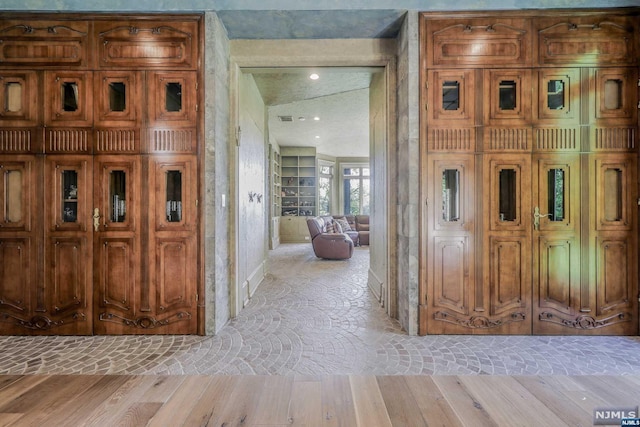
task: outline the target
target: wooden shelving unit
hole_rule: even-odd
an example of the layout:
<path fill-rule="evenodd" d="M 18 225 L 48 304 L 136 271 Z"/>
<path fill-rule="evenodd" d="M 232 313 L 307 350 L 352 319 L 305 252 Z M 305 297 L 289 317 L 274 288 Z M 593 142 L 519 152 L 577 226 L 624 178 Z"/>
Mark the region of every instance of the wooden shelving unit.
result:
<path fill-rule="evenodd" d="M 281 216 L 315 216 L 317 213 L 317 175 L 316 154 L 314 148 L 300 147 L 281 147 Z"/>

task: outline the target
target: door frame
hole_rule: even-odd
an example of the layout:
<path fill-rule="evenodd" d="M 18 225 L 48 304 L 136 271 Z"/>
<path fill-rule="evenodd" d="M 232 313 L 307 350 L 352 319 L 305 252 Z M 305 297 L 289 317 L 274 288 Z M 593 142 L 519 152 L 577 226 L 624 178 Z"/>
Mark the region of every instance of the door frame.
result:
<path fill-rule="evenodd" d="M 229 140 L 237 142 L 229 151 L 229 176 L 233 177 L 229 187 L 230 231 L 229 248 L 230 276 L 229 288 L 230 298 L 229 305 L 231 318 L 237 317 L 242 308 L 243 301 L 239 297 L 242 284 L 238 279 L 238 239 L 239 203 L 238 185 L 239 168 L 237 152 L 239 117 L 239 82 L 242 68 L 277 67 L 383 67 L 386 74 L 386 119 L 387 145 L 386 149 L 387 183 L 382 199 L 386 199 L 386 245 L 384 249 L 386 259 L 392 260 L 396 245 L 396 162 L 396 125 L 395 121 L 396 109 L 395 91 L 396 73 L 396 39 L 371 39 L 349 40 L 336 39 L 331 41 L 323 40 L 230 40 L 230 121 Z M 386 295 L 389 295 L 386 311 L 390 317 L 397 318 L 397 280 L 393 271 L 393 261 L 387 264 L 384 288 Z M 309 55 L 310 51 L 318 54 Z M 265 210 L 269 204 L 264 204 Z"/>

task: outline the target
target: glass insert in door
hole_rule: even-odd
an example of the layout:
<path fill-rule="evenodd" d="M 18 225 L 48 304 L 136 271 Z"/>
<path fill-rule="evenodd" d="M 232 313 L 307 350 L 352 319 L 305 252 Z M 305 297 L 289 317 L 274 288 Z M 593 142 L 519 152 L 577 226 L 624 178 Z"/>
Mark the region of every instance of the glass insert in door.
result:
<path fill-rule="evenodd" d="M 442 216 L 444 221 L 449 222 L 458 221 L 460 217 L 460 171 L 455 169 L 445 169 L 442 174 Z"/>
<path fill-rule="evenodd" d="M 126 172 L 119 170 L 110 171 L 110 192 L 109 190 L 110 198 L 110 221 L 112 222 L 121 223 L 126 221 Z"/>
<path fill-rule="evenodd" d="M 10 113 L 14 113 L 22 111 L 22 102 L 23 98 L 22 93 L 23 89 L 21 84 L 18 82 L 8 82 L 5 86 L 5 91 L 4 110 Z"/>
<path fill-rule="evenodd" d="M 512 169 L 502 169 L 499 173 L 499 217 L 500 221 L 515 221 L 517 218 L 517 191 L 516 170 Z"/>
<path fill-rule="evenodd" d="M 442 106 L 443 110 L 451 111 L 452 110 L 458 110 L 460 107 L 460 83 L 457 81 L 444 81 L 442 87 Z"/>
<path fill-rule="evenodd" d="M 23 192 L 22 171 L 18 170 L 7 170 L 4 175 L 4 183 L 5 203 L 4 222 L 9 223 L 17 223 L 21 221 L 23 216 L 22 211 L 23 211 L 22 202 Z"/>
<path fill-rule="evenodd" d="M 63 170 L 61 183 L 62 185 L 62 193 L 63 199 L 61 204 L 62 208 L 62 220 L 66 223 L 75 223 L 78 219 L 78 173 L 74 170 Z"/>
<path fill-rule="evenodd" d="M 182 175 L 181 171 L 171 170 L 166 172 L 166 214 L 168 222 L 181 222 L 183 213 L 182 210 Z"/>
<path fill-rule="evenodd" d="M 558 222 L 562 222 L 565 217 L 565 171 L 562 169 L 550 169 L 548 172 L 548 217 L 549 221 Z"/>
<path fill-rule="evenodd" d="M 182 109 L 182 85 L 177 82 L 168 82 L 165 87 L 165 107 L 166 111 L 171 112 L 180 112 Z"/>
<path fill-rule="evenodd" d="M 122 112 L 126 110 L 126 86 L 124 82 L 110 82 L 109 85 L 109 101 L 110 111 L 115 112 Z"/>

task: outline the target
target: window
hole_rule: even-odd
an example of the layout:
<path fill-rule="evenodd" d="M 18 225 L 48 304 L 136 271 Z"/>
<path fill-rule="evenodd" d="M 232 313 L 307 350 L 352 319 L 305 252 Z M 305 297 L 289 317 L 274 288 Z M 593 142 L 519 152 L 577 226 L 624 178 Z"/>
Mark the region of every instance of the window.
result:
<path fill-rule="evenodd" d="M 370 214 L 370 170 L 368 165 L 364 166 L 354 166 L 343 167 L 344 214 L 359 215 L 366 215 Z"/>
<path fill-rule="evenodd" d="M 318 198 L 319 205 L 318 210 L 319 215 L 331 215 L 332 203 L 333 170 L 334 168 L 333 163 L 319 161 Z"/>

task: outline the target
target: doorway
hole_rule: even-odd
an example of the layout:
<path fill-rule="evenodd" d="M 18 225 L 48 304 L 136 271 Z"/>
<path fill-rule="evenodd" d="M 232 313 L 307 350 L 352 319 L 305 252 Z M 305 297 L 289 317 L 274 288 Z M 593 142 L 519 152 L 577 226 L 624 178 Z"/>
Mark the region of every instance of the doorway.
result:
<path fill-rule="evenodd" d="M 292 49 L 284 53 L 279 45 L 277 49 L 268 41 L 246 45 L 241 41 L 232 41 L 232 63 L 235 59 L 235 76 L 231 80 L 237 82 L 244 71 L 248 70 L 257 71 L 256 64 L 262 69 L 275 67 L 294 68 L 307 68 L 311 67 L 334 68 L 381 67 L 381 77 L 378 83 L 383 89 L 380 99 L 384 102 L 375 116 L 383 123 L 376 125 L 379 144 L 377 148 L 383 150 L 379 160 L 385 164 L 389 159 L 389 153 L 393 152 L 391 145 L 395 139 L 391 137 L 394 127 L 389 125 L 391 115 L 389 111 L 390 88 L 395 75 L 391 72 L 394 54 L 383 58 L 378 57 L 355 60 L 348 53 L 354 46 L 350 46 L 345 50 L 341 48 L 346 45 L 341 41 L 337 41 L 320 50 L 317 56 L 308 57 L 308 49 L 318 44 L 314 41 L 301 41 L 284 41 L 285 44 L 291 43 Z M 394 238 L 388 238 L 390 229 L 394 226 L 389 214 L 392 210 L 387 203 L 392 186 L 388 184 L 389 176 L 384 169 L 378 176 L 385 184 L 378 187 L 379 192 L 371 196 L 380 200 L 378 213 L 371 216 L 381 221 L 379 238 L 383 243 L 376 251 L 377 256 L 385 261 L 377 264 L 382 268 L 382 274 L 376 274 L 378 293 L 383 294 L 378 289 L 384 289 L 384 297 L 380 296 L 380 300 L 387 307 L 390 314 L 395 312 L 395 304 L 388 295 L 397 293 L 390 290 L 392 277 L 389 271 L 388 256 Z M 232 317 L 242 309 L 243 302 L 242 279 L 238 276 L 236 268 L 235 285 L 232 291 Z M 236 265 L 239 261 L 241 243 L 238 239 L 240 231 L 239 216 L 240 212 L 239 205 L 235 203 L 236 242 L 232 248 L 235 255 Z M 244 195 L 238 191 L 239 181 L 237 181 L 233 196 L 239 201 Z M 238 179 L 241 173 L 239 169 L 241 162 L 237 157 L 234 162 L 236 170 L 235 175 Z M 243 52 L 242 59 L 234 55 L 234 48 Z M 376 43 L 372 40 L 363 40 L 362 43 L 367 44 Z M 247 49 L 252 51 L 251 55 L 247 54 Z M 267 250 L 265 249 L 264 256 L 266 261 Z M 265 183 L 270 177 L 265 176 Z M 373 276 L 370 271 L 369 280 Z M 264 45 L 270 45 L 267 50 Z M 238 123 L 235 118 L 232 123 Z M 370 116 L 369 110 L 366 116 Z"/>

